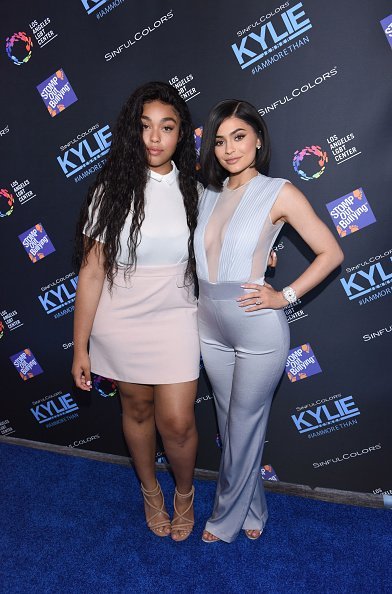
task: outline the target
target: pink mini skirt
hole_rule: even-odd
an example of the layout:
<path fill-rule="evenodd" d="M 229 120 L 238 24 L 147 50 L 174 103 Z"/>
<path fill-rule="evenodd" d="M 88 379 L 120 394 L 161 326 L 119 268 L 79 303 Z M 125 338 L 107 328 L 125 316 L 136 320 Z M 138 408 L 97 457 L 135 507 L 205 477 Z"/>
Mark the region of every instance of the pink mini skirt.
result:
<path fill-rule="evenodd" d="M 142 384 L 166 384 L 190 381 L 198 378 L 200 356 L 197 320 L 197 304 L 193 286 L 184 286 L 185 263 L 175 265 L 152 267 L 139 267 L 126 278 L 122 269 L 117 272 L 111 293 L 105 281 L 93 324 L 90 340 L 90 355 L 92 372 L 107 378 L 126 382 Z"/>

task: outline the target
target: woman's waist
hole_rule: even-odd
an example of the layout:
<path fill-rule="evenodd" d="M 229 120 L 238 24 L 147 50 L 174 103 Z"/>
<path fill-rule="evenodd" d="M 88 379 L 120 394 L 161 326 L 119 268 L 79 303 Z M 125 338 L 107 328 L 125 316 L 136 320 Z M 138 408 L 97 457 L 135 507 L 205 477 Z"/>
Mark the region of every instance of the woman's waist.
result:
<path fill-rule="evenodd" d="M 254 280 L 245 280 L 227 281 L 214 283 L 201 279 L 198 280 L 199 288 L 199 297 L 205 297 L 214 300 L 230 300 L 235 299 L 245 293 L 253 291 L 253 289 L 245 289 L 241 286 L 244 284 L 255 283 L 260 285 L 264 285 L 264 277 Z"/>
<path fill-rule="evenodd" d="M 115 276 L 119 276 L 127 278 L 138 277 L 162 277 L 182 275 L 185 273 L 187 266 L 188 260 L 174 264 L 169 264 L 150 266 L 138 265 L 133 269 L 123 263 L 119 263 Z"/>

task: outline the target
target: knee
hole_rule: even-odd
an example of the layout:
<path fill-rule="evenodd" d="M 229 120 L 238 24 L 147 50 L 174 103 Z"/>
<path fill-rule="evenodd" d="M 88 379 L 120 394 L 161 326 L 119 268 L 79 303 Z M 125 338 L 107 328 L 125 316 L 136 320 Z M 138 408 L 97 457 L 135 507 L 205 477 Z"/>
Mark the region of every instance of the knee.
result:
<path fill-rule="evenodd" d="M 130 401 L 123 403 L 123 414 L 129 419 L 138 424 L 144 423 L 150 420 L 154 415 L 154 407 L 153 402 L 146 401 L 140 402 L 134 402 Z"/>
<path fill-rule="evenodd" d="M 196 432 L 196 428 L 194 419 L 187 419 L 171 418 L 164 421 L 159 430 L 161 435 L 164 440 L 173 442 L 180 447 L 184 446 L 188 440 L 195 436 Z"/>

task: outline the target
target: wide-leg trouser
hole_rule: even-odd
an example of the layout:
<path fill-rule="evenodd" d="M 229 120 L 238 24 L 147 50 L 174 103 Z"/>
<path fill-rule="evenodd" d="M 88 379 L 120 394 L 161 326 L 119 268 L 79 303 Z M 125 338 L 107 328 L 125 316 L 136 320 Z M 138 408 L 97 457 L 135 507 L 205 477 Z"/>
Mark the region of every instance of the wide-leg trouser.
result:
<path fill-rule="evenodd" d="M 235 299 L 244 293 L 240 283 L 227 282 L 214 284 L 201 280 L 199 284 L 200 290 L 198 311 L 202 358 L 213 389 L 222 444 L 222 454 L 213 512 L 204 528 L 225 542 L 232 542 L 241 529 L 263 529 L 268 515 L 260 469 L 262 455 L 269 412 L 274 391 L 283 372 L 289 349 L 289 327 L 283 310 L 262 309 L 255 312 L 246 313 L 238 304 Z"/>

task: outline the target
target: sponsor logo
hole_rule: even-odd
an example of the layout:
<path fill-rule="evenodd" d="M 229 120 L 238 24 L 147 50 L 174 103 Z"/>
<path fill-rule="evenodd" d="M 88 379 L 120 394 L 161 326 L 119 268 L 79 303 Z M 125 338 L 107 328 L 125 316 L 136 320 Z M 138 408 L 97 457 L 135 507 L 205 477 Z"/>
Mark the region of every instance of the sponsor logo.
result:
<path fill-rule="evenodd" d="M 114 9 L 123 4 L 125 0 L 81 0 L 82 3 L 88 15 L 95 13 L 95 15 L 98 20 L 102 18 L 108 14 Z"/>
<path fill-rule="evenodd" d="M 258 110 L 261 116 L 264 116 L 275 110 L 279 107 L 284 105 L 306 93 L 310 90 L 316 88 L 323 83 L 329 80 L 333 77 L 338 74 L 337 68 L 335 65 L 331 70 L 316 77 L 314 79 L 312 82 L 306 82 L 295 88 L 288 94 L 274 101 L 270 104 Z"/>
<path fill-rule="evenodd" d="M 2 321 L 0 321 L 0 340 L 4 335 L 4 325 Z"/>
<path fill-rule="evenodd" d="M 322 371 L 309 343 L 306 343 L 289 351 L 288 357 L 286 363 L 286 372 L 289 379 L 292 383 L 322 372 Z"/>
<path fill-rule="evenodd" d="M 284 245 L 283 241 L 280 242 L 273 247 L 273 249 L 276 253 L 277 252 L 281 250 L 284 249 L 285 246 Z"/>
<path fill-rule="evenodd" d="M 262 24 L 257 30 L 242 38 L 239 44 L 233 43 L 231 47 L 235 57 L 242 70 L 265 58 L 265 61 L 252 68 L 252 74 L 255 74 L 297 50 L 310 42 L 308 35 L 299 39 L 297 38 L 313 27 L 310 21 L 305 15 L 305 13 L 302 9 L 303 5 L 301 1 L 291 8 L 276 15 L 274 19 Z M 294 39 L 296 40 L 294 43 L 290 44 Z M 273 16 L 271 13 L 271 20 Z"/>
<path fill-rule="evenodd" d="M 9 418 L 4 420 L 0 421 L 0 435 L 2 436 L 6 436 L 11 434 L 15 432 L 15 431 L 10 424 Z"/>
<path fill-rule="evenodd" d="M 381 444 L 377 444 L 375 445 L 364 448 L 360 451 L 356 450 L 348 453 L 345 453 L 332 459 L 328 459 L 323 461 L 317 462 L 313 462 L 313 468 L 321 468 L 327 466 L 331 464 L 338 463 L 345 461 L 349 461 L 358 457 L 376 452 L 382 448 Z"/>
<path fill-rule="evenodd" d="M 122 44 L 115 49 L 105 54 L 105 60 L 109 61 L 121 54 L 123 50 L 129 49 L 132 46 L 139 41 L 140 41 L 151 33 L 155 31 L 162 25 L 174 17 L 174 13 L 171 9 L 167 14 L 162 16 L 151 25 L 142 29 L 142 30 L 135 33 L 132 37 Z"/>
<path fill-rule="evenodd" d="M 261 467 L 261 472 L 262 478 L 263 480 L 274 481 L 279 481 L 278 477 L 276 473 L 271 465 L 265 465 Z"/>
<path fill-rule="evenodd" d="M 321 404 L 335 400 L 338 398 L 342 397 L 341 393 L 334 395 L 316 400 L 315 402 L 302 405 L 296 407 L 296 411 L 301 412 L 299 411 L 306 410 L 309 408 L 315 407 Z"/>
<path fill-rule="evenodd" d="M 347 278 L 343 278 L 339 279 L 346 294 L 350 301 L 357 299 L 359 304 L 362 305 L 371 301 L 376 300 L 392 293 L 391 289 L 388 285 L 392 284 L 392 257 L 389 257 L 386 263 L 377 262 L 362 270 L 353 273 Z"/>
<path fill-rule="evenodd" d="M 392 14 L 379 21 L 383 29 L 391 48 L 392 48 Z"/>
<path fill-rule="evenodd" d="M 207 393 L 207 394 L 204 395 L 199 397 L 195 400 L 195 404 L 201 404 L 201 403 L 206 401 L 213 400 L 213 396 Z"/>
<path fill-rule="evenodd" d="M 375 222 L 375 217 L 362 188 L 354 189 L 351 193 L 326 204 L 326 206 L 340 237 L 344 237 L 357 231 Z"/>
<path fill-rule="evenodd" d="M 156 451 L 155 459 L 157 463 L 163 464 L 167 464 L 168 462 L 164 451 L 158 451 L 157 453 Z"/>
<path fill-rule="evenodd" d="M 112 397 L 117 395 L 118 391 L 117 385 L 113 379 L 109 379 L 98 375 L 93 375 L 93 388 L 103 397 Z"/>
<path fill-rule="evenodd" d="M 203 131 L 203 126 L 200 126 L 194 130 L 194 136 L 196 152 L 196 156 L 197 160 L 196 167 L 197 170 L 200 170 L 200 156 L 201 146 Z"/>
<path fill-rule="evenodd" d="M 82 3 L 85 9 L 88 14 L 91 14 L 99 8 L 108 2 L 110 0 L 81 0 Z"/>
<path fill-rule="evenodd" d="M 328 143 L 335 160 L 337 163 L 339 165 L 361 154 L 361 150 L 359 152 L 356 146 L 348 146 L 355 138 L 353 131 L 340 138 L 335 134 L 331 135 L 327 140 Z"/>
<path fill-rule="evenodd" d="M 296 150 L 293 159 L 293 166 L 294 170 L 303 180 L 308 181 L 318 179 L 324 172 L 326 167 L 326 163 L 328 163 L 328 154 L 319 146 L 317 145 L 305 146 L 302 150 Z M 307 157 L 306 164 L 309 174 L 303 170 L 305 157 Z M 319 167 L 314 173 L 309 173 L 315 170 L 315 165 Z"/>
<path fill-rule="evenodd" d="M 18 199 L 20 204 L 23 205 L 29 201 L 37 195 L 31 189 L 27 189 L 31 182 L 27 178 L 23 182 L 18 182 L 20 181 L 15 180 L 10 184 Z"/>
<path fill-rule="evenodd" d="M 181 96 L 186 102 L 196 97 L 201 92 L 191 85 L 195 84 L 194 83 L 194 75 L 190 74 L 182 78 L 180 78 L 177 76 L 172 77 L 169 81 L 169 84 L 176 88 Z"/>
<path fill-rule="evenodd" d="M 5 135 L 9 133 L 9 125 L 5 126 L 1 131 L 0 129 L 0 137 Z"/>
<path fill-rule="evenodd" d="M 370 341 L 376 338 L 378 338 L 382 336 L 386 333 L 388 333 L 392 332 L 392 325 L 388 326 L 390 327 L 385 327 L 378 330 L 374 331 L 369 334 L 366 334 L 362 336 L 363 341 L 366 342 Z"/>
<path fill-rule="evenodd" d="M 14 207 L 14 196 L 8 190 L 3 188 L 4 189 L 0 189 L 0 217 L 6 217 L 11 215 L 13 211 Z"/>
<path fill-rule="evenodd" d="M 309 316 L 304 311 L 301 306 L 301 299 L 298 299 L 295 303 L 289 304 L 284 308 L 284 312 L 286 316 L 287 320 L 289 324 L 293 322 L 298 321 Z"/>
<path fill-rule="evenodd" d="M 30 259 L 34 263 L 42 259 L 55 251 L 55 249 L 46 232 L 41 223 L 38 224 L 24 232 L 18 236 Z"/>
<path fill-rule="evenodd" d="M 45 402 L 33 403 L 33 407 L 29 409 L 38 424 L 43 425 L 47 428 L 78 418 L 78 414 L 76 411 L 80 409 L 69 393 L 62 395 L 60 391 L 60 394 L 56 394 L 54 397 L 45 399 Z"/>
<path fill-rule="evenodd" d="M 341 429 L 357 423 L 357 420 L 349 421 L 347 425 L 341 426 L 342 422 L 360 415 L 360 410 L 356 405 L 351 395 L 345 397 L 341 397 L 331 402 L 322 404 L 302 411 L 297 415 L 291 415 L 292 420 L 297 430 L 301 434 L 308 434 L 309 438 L 315 437 L 322 434 L 329 433 L 337 430 L 335 426 Z M 325 427 L 329 428 L 325 430 L 323 429 L 321 433 L 308 433 Z M 335 427 L 330 428 L 331 424 Z"/>
<path fill-rule="evenodd" d="M 57 36 L 52 29 L 47 30 L 47 26 L 50 25 L 51 21 L 49 17 L 46 17 L 43 21 L 39 22 L 36 20 L 32 21 L 29 26 L 40 48 L 44 47 L 46 45 L 55 39 Z"/>
<path fill-rule="evenodd" d="M 375 488 L 377 489 L 373 490 L 373 494 L 379 494 L 388 495 L 392 495 L 392 490 L 388 490 L 384 491 L 380 488 Z"/>
<path fill-rule="evenodd" d="M 74 303 L 76 295 L 76 289 L 78 277 L 73 272 L 49 284 L 45 287 L 41 287 L 41 291 L 45 294 L 37 296 L 40 302 L 45 311 L 48 315 L 54 314 L 53 318 L 59 318 L 74 311 Z"/>
<path fill-rule="evenodd" d="M 52 75 L 36 87 L 41 96 L 48 111 L 53 118 L 72 104 L 78 100 L 63 70 L 59 69 Z"/>
<path fill-rule="evenodd" d="M 21 378 L 25 381 L 44 372 L 43 370 L 34 356 L 32 352 L 28 347 L 22 351 L 11 356 L 10 359 Z"/>
<path fill-rule="evenodd" d="M 68 349 L 73 347 L 74 346 L 74 342 L 72 341 L 68 343 L 64 343 L 63 342 L 62 347 L 64 350 L 68 350 Z"/>
<path fill-rule="evenodd" d="M 86 177 L 98 170 L 103 166 L 105 159 L 102 159 L 109 151 L 111 143 L 110 139 L 112 135 L 108 124 L 93 133 L 92 137 L 88 139 L 85 138 L 79 142 L 76 147 L 65 150 L 64 154 L 57 157 L 57 160 L 63 172 L 67 178 L 74 176 L 74 181 L 77 183 Z M 92 166 L 90 165 L 96 163 Z"/>
<path fill-rule="evenodd" d="M 76 137 L 69 141 L 67 143 L 60 147 L 60 150 L 63 151 L 67 149 L 71 146 L 79 142 L 84 138 L 94 131 L 98 129 L 100 126 L 97 122 L 95 125 L 91 126 L 88 130 L 78 134 Z"/>
<path fill-rule="evenodd" d="M 9 331 L 12 331 L 24 325 L 18 317 L 18 313 L 16 310 L 10 311 L 12 312 L 7 312 L 7 310 L 2 310 L 0 313 Z"/>
<path fill-rule="evenodd" d="M 33 45 L 32 40 L 25 32 L 18 32 L 9 37 L 6 38 L 6 52 L 11 61 L 16 65 L 21 65 L 26 63 L 30 60 L 32 53 L 32 49 Z M 20 52 L 21 46 L 23 46 L 23 50 Z M 15 55 L 15 52 L 17 52 L 19 56 Z"/>
<path fill-rule="evenodd" d="M 74 441 L 73 443 L 68 445 L 69 448 L 76 448 L 90 443 L 95 440 L 100 439 L 100 435 L 96 433 L 96 435 L 91 436 L 78 440 Z"/>
<path fill-rule="evenodd" d="M 237 37 L 241 37 L 250 30 L 259 26 L 264 22 L 270 19 L 277 14 L 289 6 L 289 2 L 288 1 L 286 2 L 280 6 L 275 8 L 275 10 L 267 14 L 262 16 L 253 23 L 247 26 L 247 27 L 237 31 Z"/>

